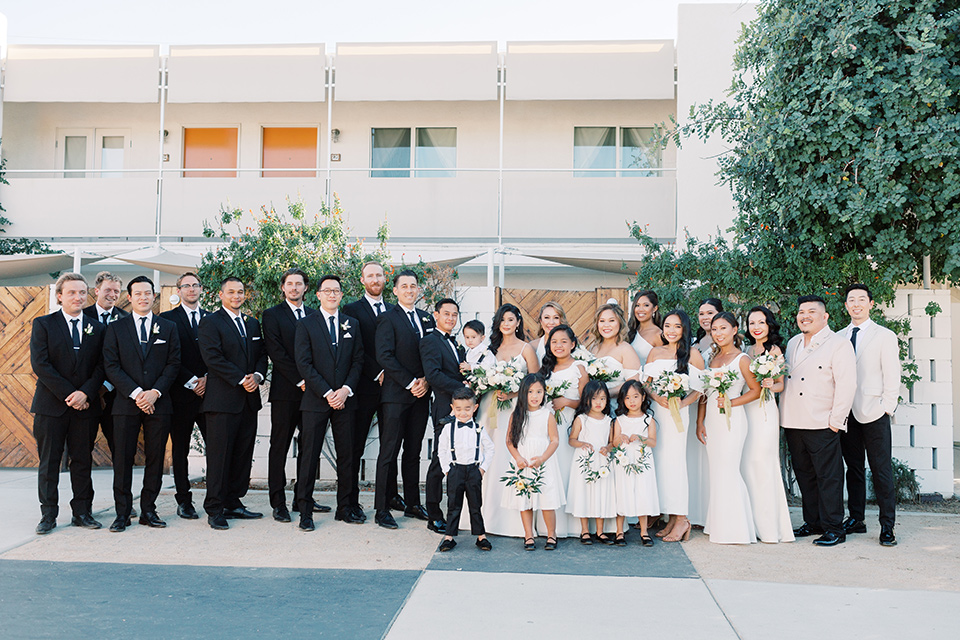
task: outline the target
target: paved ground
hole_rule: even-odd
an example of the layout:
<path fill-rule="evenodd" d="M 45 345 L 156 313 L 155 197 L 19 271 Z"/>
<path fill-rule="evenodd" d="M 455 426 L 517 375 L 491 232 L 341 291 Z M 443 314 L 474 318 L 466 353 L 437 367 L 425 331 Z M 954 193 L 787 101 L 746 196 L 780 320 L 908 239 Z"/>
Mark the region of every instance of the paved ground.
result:
<path fill-rule="evenodd" d="M 574 540 L 564 540 L 557 551 L 524 551 L 519 540 L 493 537 L 494 551 L 481 553 L 468 535 L 451 554 L 434 552 L 440 538 L 412 520 L 401 518 L 399 532 L 334 522 L 332 515 L 319 515 L 313 534 L 271 521 L 265 492 L 251 492 L 245 502 L 268 515 L 263 521 L 232 522 L 231 531 L 214 532 L 204 522 L 176 519 L 171 487 L 165 487 L 157 507 L 170 526 L 161 531 L 135 525 L 121 535 L 69 527 L 69 507 L 65 500 L 58 529 L 44 538 L 32 533 L 38 519 L 35 472 L 0 470 L 0 501 L 7 515 L 0 525 L 0 638 L 139 636 L 144 638 L 303 637 L 304 633 L 337 638 L 420 638 L 430 633 L 467 638 L 503 638 L 604 633 L 653 625 L 681 638 L 808 638 L 829 634 L 867 639 L 896 637 L 957 638 L 960 631 L 960 515 L 901 514 L 897 530 L 900 546 L 885 550 L 876 543 L 876 528 L 834 549 L 817 549 L 807 541 L 780 545 L 720 546 L 696 532 L 687 543 L 642 548 L 632 532 L 627 547 L 581 546 Z M 95 509 L 110 508 L 110 471 L 97 471 Z M 97 515 L 106 526 L 112 519 L 112 508 Z M 61 493 L 69 496 L 67 474 L 62 475 Z M 372 494 L 361 497 L 369 512 Z"/>

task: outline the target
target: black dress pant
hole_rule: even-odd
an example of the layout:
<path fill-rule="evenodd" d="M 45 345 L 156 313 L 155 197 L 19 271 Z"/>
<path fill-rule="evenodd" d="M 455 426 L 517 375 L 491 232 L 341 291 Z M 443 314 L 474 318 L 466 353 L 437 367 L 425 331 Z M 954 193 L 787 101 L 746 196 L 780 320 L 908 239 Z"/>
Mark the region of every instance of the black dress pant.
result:
<path fill-rule="evenodd" d="M 350 499 L 352 506 L 359 507 L 359 483 L 362 459 L 372 425 L 372 419 L 376 414 L 379 428 L 384 422 L 380 398 L 379 384 L 374 389 L 367 392 L 361 391 L 357 396 L 357 409 L 352 444 L 352 459 L 354 478 L 354 483 Z M 386 481 L 387 502 L 399 495 L 397 478 L 398 474 L 397 462 L 394 458 L 391 470 L 388 474 Z"/>
<path fill-rule="evenodd" d="M 886 414 L 874 421 L 867 423 L 859 423 L 851 412 L 847 425 L 848 430 L 841 435 L 842 456 L 847 467 L 846 479 L 847 485 L 848 507 L 851 518 L 862 521 L 865 517 L 866 489 L 865 464 L 865 456 L 869 463 L 879 510 L 879 522 L 882 528 L 891 528 L 895 525 L 896 495 L 892 466 L 892 444 L 890 416 Z"/>
<path fill-rule="evenodd" d="M 464 495 L 466 495 L 470 517 L 471 534 L 478 536 L 486 534 L 481 510 L 482 500 L 482 475 L 478 464 L 462 465 L 453 463 L 447 475 L 448 517 L 446 529 L 446 534 L 454 537 L 458 535 Z"/>
<path fill-rule="evenodd" d="M 174 406 L 174 412 L 171 417 L 171 428 L 170 432 L 172 463 L 172 468 L 176 490 L 176 500 L 178 504 L 191 503 L 192 499 L 191 487 L 188 470 L 188 458 L 193 436 L 194 424 L 198 427 L 202 436 L 206 439 L 206 423 L 204 414 L 200 410 L 202 399 L 191 391 L 187 391 L 192 397 L 181 394 L 172 395 Z"/>
<path fill-rule="evenodd" d="M 243 506 L 241 500 L 249 488 L 251 470 L 257 427 L 257 414 L 245 403 L 239 413 L 206 412 L 207 431 L 206 444 L 207 469 L 206 474 L 207 492 L 203 506 L 207 515 L 221 515 L 224 509 L 237 509 Z"/>
<path fill-rule="evenodd" d="M 35 415 L 33 428 L 37 445 L 39 462 L 38 493 L 43 518 L 55 520 L 59 513 L 59 497 L 58 488 L 61 461 L 65 446 L 69 455 L 69 467 L 73 497 L 70 503 L 73 515 L 78 516 L 91 512 L 94 493 L 91 475 L 92 462 L 89 445 L 89 433 L 96 428 L 96 418 L 82 417 L 76 410 L 68 409 L 64 415 L 59 417 L 40 415 Z"/>
<path fill-rule="evenodd" d="M 303 448 L 302 421 L 300 407 L 300 401 L 273 401 L 271 405 L 271 430 L 268 460 L 268 487 L 271 507 L 278 508 L 286 505 L 285 489 L 286 485 L 285 465 L 290 447 L 297 429 L 301 429 L 301 440 L 297 458 L 298 480 L 301 457 L 301 452 Z M 296 497 L 297 484 L 293 489 Z"/>
<path fill-rule="evenodd" d="M 344 409 L 338 410 L 330 409 L 320 412 L 304 411 L 300 437 L 301 453 L 298 463 L 298 484 L 296 488 L 296 497 L 301 515 L 312 514 L 313 496 L 321 452 L 328 424 L 331 424 L 336 452 L 337 490 L 337 513 L 344 513 L 353 506 L 350 501 L 354 476 L 352 465 L 352 449 L 354 425 L 356 416 L 354 404 L 348 401 Z"/>
<path fill-rule="evenodd" d="M 434 434 L 431 461 L 426 474 L 425 491 L 426 510 L 431 521 L 436 520 L 443 520 L 444 516 L 441 507 L 444 474 L 437 454 L 439 438 L 444 427 L 434 416 L 433 430 Z M 449 490 L 448 492 L 448 505 L 449 503 Z"/>
<path fill-rule="evenodd" d="M 165 448 L 170 429 L 170 414 L 156 414 L 148 415 L 142 413 L 138 415 L 114 415 L 114 441 L 117 447 L 113 453 L 114 476 L 113 489 L 117 517 L 129 517 L 132 507 L 132 480 L 134 461 L 137 451 L 140 430 L 142 425 L 144 436 L 145 466 L 140 501 L 141 513 L 156 512 L 156 500 L 161 490 Z"/>
<path fill-rule="evenodd" d="M 403 484 L 404 499 L 407 507 L 420 506 L 419 471 L 421 449 L 429 411 L 429 398 L 425 396 L 410 403 L 383 403 L 382 408 L 384 421 L 380 429 L 380 450 L 377 461 L 375 507 L 377 511 L 387 511 L 390 496 L 387 495 L 388 481 L 392 465 L 395 465 L 402 445 L 403 451 L 400 461 L 400 472 Z"/>
<path fill-rule="evenodd" d="M 802 508 L 804 521 L 812 527 L 821 529 L 827 532 L 842 533 L 843 505 L 843 468 L 840 441 L 840 434 L 829 429 L 806 430 L 786 428 L 785 432 L 795 475 L 802 494 Z"/>
<path fill-rule="evenodd" d="M 114 432 L 114 419 L 112 414 L 114 402 L 116 395 L 116 389 L 103 393 L 103 404 L 102 413 L 100 417 L 92 422 L 89 432 L 89 450 L 92 454 L 96 441 L 98 433 L 98 427 L 102 432 L 109 447 L 111 459 L 115 451 Z"/>

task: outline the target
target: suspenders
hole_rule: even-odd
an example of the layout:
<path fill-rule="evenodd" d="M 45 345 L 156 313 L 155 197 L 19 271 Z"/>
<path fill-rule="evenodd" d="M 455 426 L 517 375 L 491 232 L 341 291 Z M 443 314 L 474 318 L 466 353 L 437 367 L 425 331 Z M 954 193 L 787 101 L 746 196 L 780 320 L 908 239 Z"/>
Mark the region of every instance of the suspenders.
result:
<path fill-rule="evenodd" d="M 457 428 L 457 421 L 455 421 L 451 424 L 450 437 L 450 447 L 453 463 L 457 463 L 457 459 L 455 447 L 455 433 Z M 479 430 L 475 428 L 476 434 L 476 441 L 475 460 L 473 464 L 479 463 L 480 450 L 481 434 Z"/>

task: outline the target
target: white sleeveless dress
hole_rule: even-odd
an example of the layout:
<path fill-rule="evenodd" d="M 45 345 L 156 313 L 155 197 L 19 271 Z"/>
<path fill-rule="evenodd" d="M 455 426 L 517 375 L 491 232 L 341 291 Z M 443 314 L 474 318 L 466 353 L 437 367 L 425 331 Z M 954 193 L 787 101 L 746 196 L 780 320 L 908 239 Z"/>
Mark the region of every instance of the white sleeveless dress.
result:
<path fill-rule="evenodd" d="M 638 474 L 629 474 L 618 465 L 614 465 L 615 489 L 617 515 L 626 517 L 657 516 L 661 513 L 659 502 L 656 471 L 657 463 L 648 448 L 647 457 L 650 468 Z M 616 419 L 620 427 L 621 434 L 625 436 L 637 435 L 647 438 L 648 432 L 648 420 L 643 417 L 618 416 Z M 624 445 L 631 460 L 635 459 L 642 444 L 638 441 Z"/>
<path fill-rule="evenodd" d="M 563 487 L 566 494 L 569 483 L 570 466 L 573 458 L 574 450 L 569 444 L 570 429 L 575 412 L 573 407 L 565 407 L 562 411 L 560 420 L 557 425 L 559 438 L 559 446 L 555 456 L 559 464 Z M 580 369 L 574 364 L 563 370 L 556 370 L 547 378 L 550 384 L 560 383 L 566 380 L 570 382 L 569 388 L 564 391 L 563 397 L 576 401 L 580 399 L 579 389 Z M 577 536 L 580 532 L 579 521 L 564 512 L 557 512 L 557 537 Z M 541 533 L 546 531 L 545 524 L 538 518 L 537 528 Z M 547 403 L 548 408 L 552 412 L 552 403 Z"/>
<path fill-rule="evenodd" d="M 688 517 L 692 524 L 701 526 L 705 525 L 709 491 L 709 476 L 707 455 L 705 446 L 696 438 L 696 431 L 698 403 L 693 403 L 690 407 L 690 428 L 687 434 L 687 471 L 689 490 Z M 704 339 L 694 345 L 700 351 L 705 363 L 709 365 L 712 341 L 707 335 Z"/>
<path fill-rule="evenodd" d="M 543 471 L 541 491 L 528 497 L 517 495 L 514 489 L 500 483 L 503 488 L 500 506 L 520 524 L 521 521 L 518 511 L 531 510 L 539 511 L 546 510 L 559 510 L 565 503 L 564 490 L 560 480 L 560 467 L 555 453 L 543 463 Z M 542 455 L 549 445 L 548 418 L 552 409 L 544 407 L 534 412 L 528 413 L 523 435 L 517 448 L 520 455 L 526 459 Z"/>
<path fill-rule="evenodd" d="M 710 538 L 710 542 L 722 544 L 748 544 L 756 542 L 756 532 L 750 498 L 740 470 L 741 459 L 747 432 L 746 414 L 742 406 L 731 407 L 729 429 L 725 415 L 720 414 L 717 404 L 717 395 L 713 394 L 707 400 L 705 421 L 709 467 L 710 494 L 704 531 Z M 747 354 L 740 354 L 730 363 L 720 368 L 736 372 L 738 379 L 727 392 L 731 398 L 739 396 L 745 384 L 739 366 L 740 360 Z"/>
<path fill-rule="evenodd" d="M 761 408 L 759 399 L 746 405 L 745 410 L 748 429 L 741 462 L 741 470 L 750 498 L 757 534 L 760 540 L 765 543 L 792 542 L 794 538 L 791 520 L 780 470 L 779 446 L 780 437 L 779 411 L 775 398 L 770 398 Z"/>
<path fill-rule="evenodd" d="M 638 374 L 642 370 L 626 369 L 622 363 L 612 356 L 608 356 L 598 357 L 598 361 L 603 363 L 605 367 L 620 371 L 620 374 L 612 380 L 606 383 L 611 402 L 611 409 L 616 409 L 616 399 L 620 389 L 626 380 Z"/>
<path fill-rule="evenodd" d="M 614 518 L 617 514 L 613 467 L 599 451 L 609 443 L 612 422 L 610 418 L 594 419 L 584 414 L 579 416 L 582 426 L 578 440 L 592 444 L 594 451 L 592 457 L 591 469 L 597 471 L 605 467 L 611 472 L 605 477 L 598 478 L 593 483 L 587 483 L 581 469 L 581 462 L 589 454 L 585 448 L 576 449 L 571 464 L 569 475 L 570 479 L 567 495 L 566 512 L 576 518 Z"/>
<path fill-rule="evenodd" d="M 496 418 L 495 423 L 485 425 L 495 445 L 493 460 L 484 476 L 482 486 L 482 513 L 486 530 L 489 534 L 522 538 L 524 534 L 522 524 L 517 514 L 509 509 L 504 509 L 501 505 L 505 489 L 510 490 L 499 480 L 507 471 L 513 459 L 506 447 L 506 438 L 510 416 L 518 400 L 514 397 L 506 410 L 496 410 L 494 404 L 488 409 L 481 404 L 484 411 L 495 411 Z M 521 353 L 510 360 L 517 368 L 527 373 L 526 362 Z M 491 392 L 484 395 L 484 402 L 495 403 L 495 393 Z M 488 413 L 481 414 L 481 424 Z"/>
<path fill-rule="evenodd" d="M 542 364 L 543 358 L 546 352 L 545 342 L 546 340 L 546 336 L 541 336 L 538 340 L 535 350 L 536 355 L 538 363 Z"/>
<path fill-rule="evenodd" d="M 644 339 L 639 332 L 638 332 L 631 344 L 637 353 L 641 362 L 641 366 L 645 365 L 648 356 L 654 347 L 654 346 Z"/>

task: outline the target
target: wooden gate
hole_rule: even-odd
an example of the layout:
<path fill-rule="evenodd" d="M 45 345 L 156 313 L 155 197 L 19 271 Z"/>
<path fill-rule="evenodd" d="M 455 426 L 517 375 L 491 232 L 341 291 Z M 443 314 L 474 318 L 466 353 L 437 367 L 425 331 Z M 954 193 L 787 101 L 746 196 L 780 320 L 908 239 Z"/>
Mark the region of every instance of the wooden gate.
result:
<path fill-rule="evenodd" d="M 590 334 L 596 309 L 606 303 L 608 299 L 614 298 L 624 310 L 626 316 L 628 312 L 628 290 L 620 288 L 598 288 L 592 291 L 575 291 L 497 288 L 497 306 L 507 303 L 513 304 L 520 308 L 523 318 L 528 340 L 534 339 L 538 331 L 537 317 L 540 309 L 546 302 L 556 302 L 562 307 L 569 323 L 581 342 L 592 342 Z"/>

